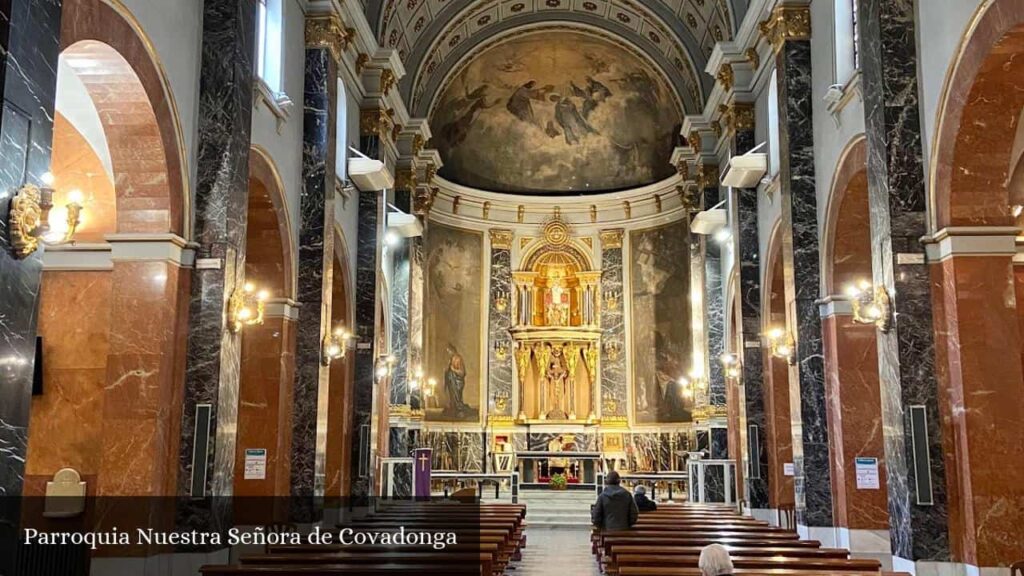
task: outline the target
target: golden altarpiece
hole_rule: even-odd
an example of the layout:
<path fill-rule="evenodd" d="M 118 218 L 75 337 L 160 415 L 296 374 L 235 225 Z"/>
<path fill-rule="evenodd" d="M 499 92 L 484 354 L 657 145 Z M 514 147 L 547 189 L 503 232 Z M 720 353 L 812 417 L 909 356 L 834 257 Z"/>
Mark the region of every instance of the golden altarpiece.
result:
<path fill-rule="evenodd" d="M 595 399 L 599 389 L 598 361 L 600 346 L 599 307 L 600 271 L 594 270 L 590 258 L 571 239 L 568 226 L 558 218 L 545 224 L 543 239 L 524 254 L 518 271 L 513 272 L 514 289 L 511 334 L 514 344 L 516 371 L 516 388 L 519 410 L 517 421 L 521 423 L 557 422 L 596 423 Z"/>

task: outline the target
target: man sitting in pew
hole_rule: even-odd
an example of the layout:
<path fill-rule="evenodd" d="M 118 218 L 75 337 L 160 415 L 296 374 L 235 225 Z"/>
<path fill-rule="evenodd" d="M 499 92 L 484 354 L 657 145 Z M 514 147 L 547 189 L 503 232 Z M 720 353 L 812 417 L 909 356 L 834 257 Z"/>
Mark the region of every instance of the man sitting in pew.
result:
<path fill-rule="evenodd" d="M 649 498 L 647 496 L 645 487 L 639 484 L 634 491 L 634 499 L 639 512 L 648 512 L 657 510 L 657 503 Z"/>
<path fill-rule="evenodd" d="M 733 574 L 734 568 L 728 550 L 723 546 L 719 544 L 710 544 L 702 549 L 698 562 L 698 566 L 701 571 L 702 576 L 728 576 Z"/>
<path fill-rule="evenodd" d="M 607 475 L 605 480 L 606 486 L 592 507 L 592 523 L 601 530 L 626 530 L 636 523 L 639 515 L 637 505 L 630 493 L 620 486 L 620 474 L 616 471 L 612 471 Z"/>

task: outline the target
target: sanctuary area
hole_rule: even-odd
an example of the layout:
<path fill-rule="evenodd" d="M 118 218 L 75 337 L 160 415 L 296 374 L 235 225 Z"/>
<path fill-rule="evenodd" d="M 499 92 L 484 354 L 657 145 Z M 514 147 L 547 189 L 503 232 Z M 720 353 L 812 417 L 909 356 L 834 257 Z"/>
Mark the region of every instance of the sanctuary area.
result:
<path fill-rule="evenodd" d="M 1024 576 L 1024 301 L 1024 161 L 1024 0 L 0 0 L 0 576 L 545 575 L 673 576 L 694 574 Z"/>

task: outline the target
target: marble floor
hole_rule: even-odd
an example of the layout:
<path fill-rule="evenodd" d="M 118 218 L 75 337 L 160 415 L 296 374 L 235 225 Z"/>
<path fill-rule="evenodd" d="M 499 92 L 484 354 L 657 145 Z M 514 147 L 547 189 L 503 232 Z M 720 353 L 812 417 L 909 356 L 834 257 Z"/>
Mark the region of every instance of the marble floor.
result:
<path fill-rule="evenodd" d="M 600 576 L 596 561 L 590 550 L 590 527 L 559 527 L 555 528 L 537 527 L 527 527 L 527 547 L 523 550 L 522 561 L 513 564 L 516 570 L 509 572 L 515 576 Z"/>

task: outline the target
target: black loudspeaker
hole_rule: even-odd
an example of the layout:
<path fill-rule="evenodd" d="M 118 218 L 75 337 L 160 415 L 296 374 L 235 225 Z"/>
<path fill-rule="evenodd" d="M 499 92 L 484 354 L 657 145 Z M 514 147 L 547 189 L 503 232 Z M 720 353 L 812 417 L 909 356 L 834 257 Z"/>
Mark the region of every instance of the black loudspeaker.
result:
<path fill-rule="evenodd" d="M 41 396 L 44 390 L 43 383 L 43 341 L 41 336 L 37 336 L 35 344 L 34 367 L 33 373 L 32 392 L 32 396 Z"/>

